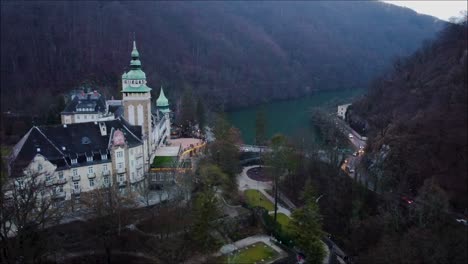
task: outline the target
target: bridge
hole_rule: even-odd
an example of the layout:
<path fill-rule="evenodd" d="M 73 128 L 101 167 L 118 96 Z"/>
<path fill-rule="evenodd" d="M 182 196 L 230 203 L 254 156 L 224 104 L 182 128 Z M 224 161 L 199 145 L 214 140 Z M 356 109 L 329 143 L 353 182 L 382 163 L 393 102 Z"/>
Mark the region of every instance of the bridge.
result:
<path fill-rule="evenodd" d="M 270 151 L 270 148 L 266 146 L 251 145 L 247 145 L 243 144 L 245 145 L 239 145 L 239 150 L 242 152 L 258 152 L 258 153 Z"/>

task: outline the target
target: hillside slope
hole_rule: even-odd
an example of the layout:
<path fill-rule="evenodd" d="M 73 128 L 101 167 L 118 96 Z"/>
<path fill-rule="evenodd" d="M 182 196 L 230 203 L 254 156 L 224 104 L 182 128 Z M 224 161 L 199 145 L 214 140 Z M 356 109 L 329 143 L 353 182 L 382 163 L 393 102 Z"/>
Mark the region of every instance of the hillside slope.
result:
<path fill-rule="evenodd" d="M 426 38 L 431 38 L 443 23 L 432 17 L 419 15 L 411 10 L 378 2 L 250 2 L 177 2 L 63 1 L 35 2 L 1 1 L 1 79 L 2 109 L 41 111 L 50 104 L 51 95 L 65 92 L 84 82 L 96 84 L 107 94 L 117 96 L 119 91 L 119 78 L 128 65 L 134 31 L 142 59 L 143 69 L 147 72 L 151 86 L 156 89 L 161 84 L 167 86 L 170 99 L 176 98 L 185 86 L 192 86 L 197 94 L 213 103 L 231 107 L 254 103 L 264 100 L 295 97 L 315 90 L 361 88 L 373 77 L 384 70 L 394 56 L 411 54 Z"/>
<path fill-rule="evenodd" d="M 395 64 L 393 71 L 375 82 L 366 97 L 353 104 L 349 115 L 358 116 L 367 121 L 370 128 L 370 156 L 374 157 L 382 153 L 382 145 L 388 145 L 390 149 L 380 169 L 384 172 L 381 181 L 387 189 L 398 189 L 403 192 L 415 192 L 423 183 L 425 179 L 432 178 L 449 194 L 452 203 L 461 213 L 468 208 L 467 185 L 468 180 L 467 171 L 468 158 L 467 135 L 468 88 L 467 75 L 468 55 L 467 26 L 466 21 L 460 25 L 452 25 L 443 31 L 435 42 L 426 45 L 410 57 Z"/>

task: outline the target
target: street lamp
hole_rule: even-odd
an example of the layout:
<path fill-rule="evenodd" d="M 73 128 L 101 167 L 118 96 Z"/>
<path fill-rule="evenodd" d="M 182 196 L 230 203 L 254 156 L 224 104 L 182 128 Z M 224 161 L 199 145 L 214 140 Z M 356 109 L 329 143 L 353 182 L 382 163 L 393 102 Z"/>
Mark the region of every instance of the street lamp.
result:
<path fill-rule="evenodd" d="M 318 201 L 325 195 L 323 194 L 319 196 L 315 201 L 317 204 L 318 202 Z"/>

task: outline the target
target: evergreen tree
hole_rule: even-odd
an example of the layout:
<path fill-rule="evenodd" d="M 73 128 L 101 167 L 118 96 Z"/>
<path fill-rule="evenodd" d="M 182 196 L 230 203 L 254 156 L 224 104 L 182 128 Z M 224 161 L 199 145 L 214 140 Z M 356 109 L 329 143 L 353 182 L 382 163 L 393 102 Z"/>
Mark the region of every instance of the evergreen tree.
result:
<path fill-rule="evenodd" d="M 219 211 L 217 205 L 217 200 L 214 189 L 207 186 L 202 190 L 204 191 L 198 193 L 194 201 L 194 220 L 195 222 L 192 231 L 192 237 L 193 239 L 203 251 L 208 251 L 213 245 L 213 239 L 209 233 L 213 226 L 213 221 L 219 215 Z"/>
<path fill-rule="evenodd" d="M 289 143 L 287 139 L 284 135 L 278 134 L 271 139 L 270 144 L 271 151 L 266 153 L 265 154 L 264 158 L 268 173 L 273 177 L 275 205 L 274 212 L 274 217 L 275 223 L 277 220 L 278 199 L 279 185 L 281 180 L 280 178 L 287 175 L 295 170 L 297 167 L 298 160 L 295 158 L 294 151 L 293 147 Z"/>
<path fill-rule="evenodd" d="M 298 209 L 293 212 L 292 217 L 291 225 L 290 229 L 295 242 L 299 249 L 305 253 L 307 262 L 310 263 L 322 263 L 325 253 L 323 242 L 320 241 L 323 234 L 321 227 L 321 217 L 318 206 L 315 200 L 316 195 L 312 186 L 309 181 L 304 189 L 303 196 L 305 203 L 303 207 Z"/>

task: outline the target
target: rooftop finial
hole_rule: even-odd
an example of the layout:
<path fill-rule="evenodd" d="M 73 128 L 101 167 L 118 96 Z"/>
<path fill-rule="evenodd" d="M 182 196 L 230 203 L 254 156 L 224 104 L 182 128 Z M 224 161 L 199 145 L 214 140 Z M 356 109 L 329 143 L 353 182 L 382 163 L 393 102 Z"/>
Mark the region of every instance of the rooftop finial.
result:
<path fill-rule="evenodd" d="M 136 47 L 136 42 L 137 41 L 133 40 L 133 49 L 131 53 L 132 59 L 138 59 L 139 55 L 139 53 Z"/>

